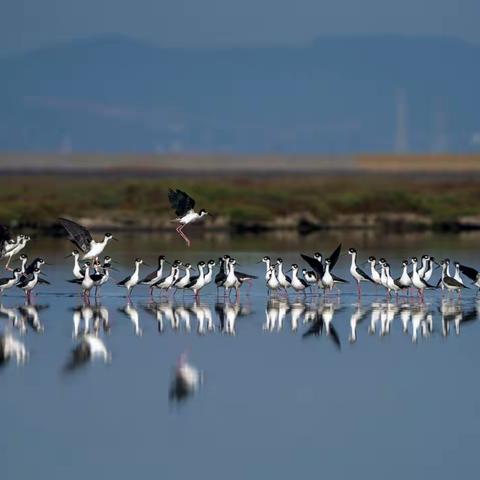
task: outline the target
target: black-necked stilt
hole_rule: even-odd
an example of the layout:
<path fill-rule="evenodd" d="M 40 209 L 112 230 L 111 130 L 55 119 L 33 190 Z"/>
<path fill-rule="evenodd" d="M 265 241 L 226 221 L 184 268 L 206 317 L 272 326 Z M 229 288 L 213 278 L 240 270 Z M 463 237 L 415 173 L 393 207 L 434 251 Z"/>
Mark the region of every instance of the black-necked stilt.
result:
<path fill-rule="evenodd" d="M 387 290 L 390 296 L 391 291 L 398 295 L 398 292 L 405 288 L 401 286 L 398 279 L 393 279 L 390 272 L 390 266 L 387 262 L 387 264 L 385 264 L 385 274 L 387 279 L 386 284 L 387 282 Z"/>
<path fill-rule="evenodd" d="M 382 286 L 381 277 L 379 273 L 376 268 L 376 259 L 373 255 L 368 258 L 368 263 L 370 264 L 371 272 L 371 277 L 375 284 L 378 285 Z"/>
<path fill-rule="evenodd" d="M 140 266 L 144 263 L 142 259 L 138 258 L 135 261 L 135 267 L 133 273 L 116 284 L 120 286 L 124 286 L 127 290 L 127 297 L 130 298 L 132 289 L 139 283 L 140 278 L 139 274 Z"/>
<path fill-rule="evenodd" d="M 99 242 L 95 241 L 89 231 L 81 225 L 73 221 L 63 218 L 58 219 L 67 232 L 69 239 L 83 254 L 82 258 L 85 260 L 95 259 L 102 253 L 110 240 L 118 240 L 110 233 L 105 233 L 103 240 Z"/>
<path fill-rule="evenodd" d="M 40 268 L 35 268 L 31 274 L 21 280 L 17 283 L 17 287 L 23 289 L 26 295 L 27 299 L 30 299 L 32 290 L 40 283 L 47 284 L 51 283 L 39 277 L 40 273 Z"/>
<path fill-rule="evenodd" d="M 158 258 L 158 265 L 157 269 L 152 272 L 142 279 L 139 283 L 143 285 L 146 285 L 150 287 L 150 295 L 154 294 L 153 293 L 153 287 L 157 282 L 161 280 L 165 261 L 165 256 L 161 254 Z"/>
<path fill-rule="evenodd" d="M 226 295 L 230 296 L 231 290 L 235 289 L 237 300 L 239 297 L 239 289 L 241 284 L 238 278 L 237 278 L 235 270 L 236 260 L 230 257 L 227 262 L 227 275 L 223 286 L 225 290 Z"/>
<path fill-rule="evenodd" d="M 200 290 L 205 286 L 205 273 L 204 268 L 205 270 L 206 265 L 204 261 L 200 261 L 197 265 L 197 267 L 199 274 L 191 278 L 190 282 L 184 288 L 191 289 L 194 293 L 195 297 L 198 298 Z"/>
<path fill-rule="evenodd" d="M 16 239 L 11 238 L 9 233 L 2 230 L 2 233 L 0 235 L 0 258 L 8 258 L 5 268 L 9 270 L 9 265 L 13 257 L 19 253 L 25 247 L 27 243 L 30 239 L 30 237 L 22 234 L 17 235 Z"/>
<path fill-rule="evenodd" d="M 65 371 L 72 371 L 81 366 L 97 358 L 101 359 L 106 363 L 111 362 L 112 355 L 107 349 L 102 339 L 92 334 L 84 334 L 78 343 L 72 351 L 70 358 L 65 367 Z"/>
<path fill-rule="evenodd" d="M 430 258 L 429 255 L 425 254 L 421 256 L 421 266 L 422 267 L 418 268 L 418 274 L 421 279 L 423 279 L 428 267 L 429 259 Z"/>
<path fill-rule="evenodd" d="M 277 278 L 280 285 L 285 291 L 286 294 L 288 295 L 287 289 L 291 286 L 291 283 L 292 279 L 286 275 L 283 271 L 283 260 L 282 258 L 278 258 L 276 264 L 277 262 Z M 298 272 L 298 268 L 297 266 L 297 270 Z"/>
<path fill-rule="evenodd" d="M 461 289 L 468 288 L 462 283 L 464 282 L 459 281 L 452 277 L 448 273 L 448 262 L 445 260 L 441 262 L 442 271 L 442 275 L 441 280 L 442 288 L 444 288 L 448 291 L 456 291 L 460 295 Z"/>
<path fill-rule="evenodd" d="M 217 263 L 212 259 L 207 262 L 207 271 L 204 278 L 205 282 L 205 286 L 211 283 L 213 278 L 213 269 Z"/>
<path fill-rule="evenodd" d="M 97 297 L 99 288 L 108 282 L 110 275 L 111 264 L 107 261 L 101 266 L 101 271 L 91 274 L 91 278 L 94 284 L 95 290 L 95 297 Z M 110 259 L 110 257 L 105 257 L 106 259 Z"/>
<path fill-rule="evenodd" d="M 168 292 L 172 286 L 179 278 L 181 261 L 175 260 L 171 266 L 171 269 L 169 274 L 162 278 L 156 283 L 152 286 L 160 290 L 160 297 L 163 290 Z"/>
<path fill-rule="evenodd" d="M 72 256 L 74 259 L 74 263 L 72 272 L 75 279 L 83 279 L 84 275 L 83 269 L 79 262 L 79 259 L 80 255 L 78 251 L 79 250 L 74 250 L 65 258 L 68 258 Z"/>
<path fill-rule="evenodd" d="M 186 353 L 183 353 L 180 357 L 174 372 L 170 388 L 169 395 L 169 400 L 180 401 L 184 400 L 197 391 L 202 381 L 202 375 L 199 370 L 188 362 Z"/>
<path fill-rule="evenodd" d="M 174 282 L 172 286 L 176 289 L 179 289 L 184 290 L 186 286 L 190 283 L 191 279 L 191 272 L 192 266 L 189 262 L 184 265 L 185 269 L 185 273 L 183 277 L 179 278 Z"/>
<path fill-rule="evenodd" d="M 418 261 L 416 257 L 414 257 L 410 260 L 413 266 L 412 275 L 412 282 L 413 286 L 417 289 L 420 296 L 423 299 L 425 289 L 434 289 L 435 287 L 429 284 L 425 280 L 421 279 L 418 273 L 417 268 Z"/>
<path fill-rule="evenodd" d="M 326 290 L 332 291 L 335 284 L 348 283 L 348 281 L 336 276 L 331 272 L 330 267 L 331 263 L 330 259 L 325 259 L 325 270 L 323 276 L 321 280 L 322 287 Z"/>
<path fill-rule="evenodd" d="M 455 280 L 463 285 L 464 285 L 463 278 L 462 280 L 460 269 L 460 264 L 459 262 L 455 262 L 454 264 L 455 268 L 455 272 L 453 277 Z"/>
<path fill-rule="evenodd" d="M 0 278 L 0 296 L 3 295 L 4 291 L 9 289 L 11 288 L 18 283 L 22 275 L 21 269 L 18 268 L 12 271 L 13 275 L 12 277 L 4 278 Z"/>
<path fill-rule="evenodd" d="M 480 290 L 480 272 L 477 270 L 471 267 L 463 265 L 459 265 L 459 269 L 462 274 L 463 274 L 472 281 L 474 285 L 478 287 Z"/>
<path fill-rule="evenodd" d="M 409 265 L 408 260 L 403 260 L 402 263 L 402 273 L 400 277 L 399 277 L 397 281 L 398 285 L 405 289 L 408 289 L 412 287 L 412 280 L 408 272 L 408 267 Z M 428 279 L 425 280 L 428 281 Z"/>
<path fill-rule="evenodd" d="M 2 365 L 9 361 L 12 357 L 15 358 L 17 365 L 25 363 L 28 357 L 28 352 L 24 344 L 9 333 L 0 334 L 0 365 Z"/>
<path fill-rule="evenodd" d="M 298 293 L 298 292 L 302 292 L 305 297 L 306 295 L 305 289 L 309 287 L 309 285 L 306 280 L 303 279 L 298 276 L 299 266 L 296 264 L 292 264 L 291 268 L 292 272 L 292 277 L 290 283 L 291 287 Z"/>
<path fill-rule="evenodd" d="M 351 256 L 351 262 L 350 273 L 357 283 L 358 295 L 361 295 L 361 285 L 360 285 L 362 281 L 368 281 L 372 283 L 375 283 L 371 277 L 366 274 L 363 270 L 358 267 L 356 263 L 357 251 L 353 248 L 349 248 L 348 252 Z"/>
<path fill-rule="evenodd" d="M 209 213 L 205 209 L 201 209 L 198 213 L 194 211 L 195 204 L 195 200 L 186 193 L 178 189 L 175 190 L 169 189 L 168 196 L 171 206 L 176 213 L 177 217 L 174 221 L 180 224 L 176 230 L 186 242 L 189 247 L 190 245 L 190 239 L 183 233 L 183 229 L 186 225 L 197 221 Z"/>
<path fill-rule="evenodd" d="M 280 284 L 278 281 L 275 270 L 274 266 L 269 266 L 266 275 L 266 284 L 269 296 L 273 293 L 271 292 L 275 292 L 280 288 L 281 288 Z"/>

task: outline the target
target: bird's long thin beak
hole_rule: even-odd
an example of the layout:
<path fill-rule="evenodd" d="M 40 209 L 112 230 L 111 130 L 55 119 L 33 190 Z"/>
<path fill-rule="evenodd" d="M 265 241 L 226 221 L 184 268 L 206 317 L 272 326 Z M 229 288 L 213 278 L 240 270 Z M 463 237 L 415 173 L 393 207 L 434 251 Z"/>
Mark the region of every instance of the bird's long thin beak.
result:
<path fill-rule="evenodd" d="M 70 257 L 74 255 L 71 254 L 69 254 L 64 257 L 65 259 Z"/>
<path fill-rule="evenodd" d="M 109 268 L 114 271 L 118 272 L 120 271 L 112 266 L 109 267 Z"/>
<path fill-rule="evenodd" d="M 46 262 L 45 262 L 44 265 L 50 266 L 54 265 Z"/>
<path fill-rule="evenodd" d="M 257 264 L 263 263 L 263 260 L 261 260 L 257 262 L 255 263 Z"/>
<path fill-rule="evenodd" d="M 213 214 L 209 212 L 208 211 L 208 215 L 212 217 L 212 219 L 215 219 L 216 217 L 217 216 Z"/>
<path fill-rule="evenodd" d="M 292 268 L 291 268 L 284 273 L 288 273 L 292 271 Z"/>
<path fill-rule="evenodd" d="M 145 262 L 143 262 L 143 265 L 150 267 L 151 265 Z"/>
<path fill-rule="evenodd" d="M 115 237 L 112 236 L 112 238 L 113 240 L 118 242 L 119 240 Z"/>

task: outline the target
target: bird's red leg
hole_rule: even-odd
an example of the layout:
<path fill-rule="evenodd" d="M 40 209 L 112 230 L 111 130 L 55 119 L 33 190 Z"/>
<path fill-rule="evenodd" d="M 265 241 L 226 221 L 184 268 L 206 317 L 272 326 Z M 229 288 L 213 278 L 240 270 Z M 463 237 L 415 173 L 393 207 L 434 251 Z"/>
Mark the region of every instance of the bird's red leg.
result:
<path fill-rule="evenodd" d="M 186 242 L 188 247 L 190 247 L 190 241 L 187 236 L 183 233 L 183 229 L 185 225 L 181 225 L 177 230 L 177 231 L 182 237 Z"/>

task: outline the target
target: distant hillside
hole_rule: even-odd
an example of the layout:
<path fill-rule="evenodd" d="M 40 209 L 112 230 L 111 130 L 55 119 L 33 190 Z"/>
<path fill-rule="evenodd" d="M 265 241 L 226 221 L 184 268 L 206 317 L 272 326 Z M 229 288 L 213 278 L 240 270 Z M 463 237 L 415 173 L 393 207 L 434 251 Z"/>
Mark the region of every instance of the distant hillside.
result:
<path fill-rule="evenodd" d="M 427 37 L 374 36 L 370 37 L 324 37 L 303 48 L 259 48 L 216 50 L 162 49 L 126 38 L 114 37 L 72 42 L 0 60 L 0 151 L 19 151 L 192 152 L 255 152 L 348 154 L 354 152 L 388 152 L 393 150 L 470 152 L 480 148 L 480 111 L 478 107 L 480 79 L 480 48 L 455 39 Z"/>

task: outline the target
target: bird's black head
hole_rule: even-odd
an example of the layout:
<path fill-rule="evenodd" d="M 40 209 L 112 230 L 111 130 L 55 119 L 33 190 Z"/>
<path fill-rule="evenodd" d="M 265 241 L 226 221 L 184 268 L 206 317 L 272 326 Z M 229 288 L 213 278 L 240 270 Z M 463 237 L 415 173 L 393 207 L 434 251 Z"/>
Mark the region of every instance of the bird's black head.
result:
<path fill-rule="evenodd" d="M 351 254 L 357 253 L 355 249 L 353 248 L 349 248 L 348 253 Z"/>
<path fill-rule="evenodd" d="M 283 263 L 283 259 L 281 258 L 277 258 L 277 264 L 282 264 Z"/>
<path fill-rule="evenodd" d="M 321 259 L 322 257 L 321 253 L 317 252 L 314 253 L 314 258 L 317 259 Z"/>
<path fill-rule="evenodd" d="M 205 262 L 203 261 L 199 261 L 197 265 L 200 267 L 200 266 L 203 267 L 205 266 Z"/>
<path fill-rule="evenodd" d="M 26 260 L 28 258 L 26 254 L 22 254 L 18 257 L 22 260 Z"/>
<path fill-rule="evenodd" d="M 386 259 L 383 257 L 381 258 L 380 258 L 379 262 L 380 264 L 384 264 L 386 263 Z"/>
<path fill-rule="evenodd" d="M 45 260 L 42 258 L 41 257 L 37 258 L 37 262 L 36 260 L 37 265 L 40 265 L 45 264 Z"/>
<path fill-rule="evenodd" d="M 40 269 L 39 268 L 35 268 L 34 271 L 34 273 L 38 273 L 36 274 L 40 273 Z"/>
<path fill-rule="evenodd" d="M 159 263 L 162 263 L 160 262 L 165 261 L 165 257 L 164 255 L 160 255 L 158 258 Z"/>
<path fill-rule="evenodd" d="M 104 259 L 104 263 L 111 263 L 111 259 L 112 260 L 110 256 L 105 256 Z"/>
<path fill-rule="evenodd" d="M 185 268 L 188 269 L 186 270 L 191 269 L 191 267 L 192 267 L 190 263 L 186 263 L 185 266 Z"/>
<path fill-rule="evenodd" d="M 135 263 L 139 263 L 139 264 L 143 263 L 143 260 L 140 258 L 136 258 L 135 261 Z"/>
<path fill-rule="evenodd" d="M 114 238 L 113 237 L 113 234 L 111 233 L 107 233 L 109 232 L 105 233 L 105 238 L 110 239 Z"/>
<path fill-rule="evenodd" d="M 417 261 L 417 257 L 412 257 L 411 260 L 412 263 L 417 263 L 418 259 Z"/>
<path fill-rule="evenodd" d="M 292 264 L 291 267 L 293 269 L 298 269 L 298 265 L 296 264 Z"/>
<path fill-rule="evenodd" d="M 328 257 L 325 261 L 326 266 L 327 265 L 330 265 L 331 263 L 330 257 L 329 259 Z"/>
<path fill-rule="evenodd" d="M 403 259 L 405 260 L 402 261 L 402 265 L 404 266 L 408 266 L 408 260 Z"/>
<path fill-rule="evenodd" d="M 213 266 L 215 266 L 216 262 L 212 259 L 208 261 L 208 265 Z"/>
<path fill-rule="evenodd" d="M 208 213 L 205 209 L 201 209 L 199 212 L 200 217 L 201 216 L 204 216 L 208 214 Z"/>
<path fill-rule="evenodd" d="M 19 268 L 17 268 L 13 270 L 13 274 L 19 274 L 21 273 L 21 269 Z"/>
<path fill-rule="evenodd" d="M 368 259 L 369 262 L 371 263 L 376 261 L 376 258 L 374 256 L 370 256 Z"/>
<path fill-rule="evenodd" d="M 447 265 L 450 264 L 450 260 L 451 259 L 447 258 L 446 257 L 445 262 Z"/>
<path fill-rule="evenodd" d="M 270 257 L 266 256 L 265 255 L 262 259 L 263 262 L 266 262 L 270 261 Z"/>
<path fill-rule="evenodd" d="M 425 254 L 423 256 L 422 254 L 422 259 L 427 260 L 429 259 L 429 255 Z"/>

